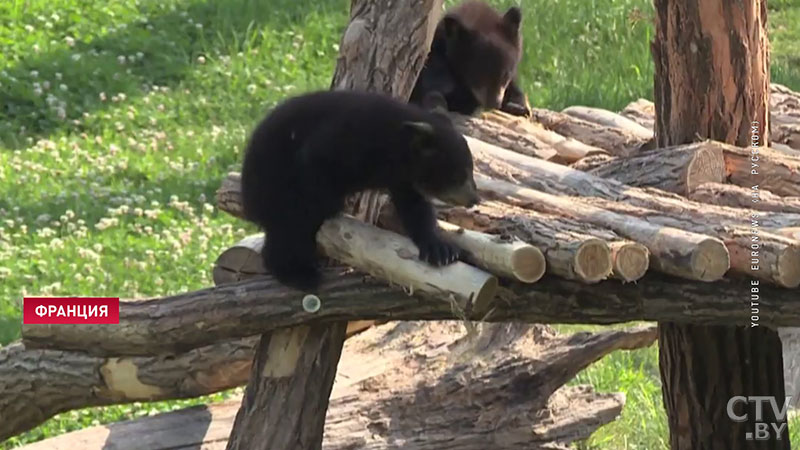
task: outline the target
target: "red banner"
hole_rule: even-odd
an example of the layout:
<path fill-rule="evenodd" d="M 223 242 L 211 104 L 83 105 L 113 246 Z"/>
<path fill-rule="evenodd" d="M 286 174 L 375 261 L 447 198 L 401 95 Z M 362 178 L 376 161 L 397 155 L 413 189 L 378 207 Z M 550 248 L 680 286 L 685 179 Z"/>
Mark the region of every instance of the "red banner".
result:
<path fill-rule="evenodd" d="M 103 297 L 24 297 L 23 302 L 23 324 L 119 324 L 119 298 Z"/>

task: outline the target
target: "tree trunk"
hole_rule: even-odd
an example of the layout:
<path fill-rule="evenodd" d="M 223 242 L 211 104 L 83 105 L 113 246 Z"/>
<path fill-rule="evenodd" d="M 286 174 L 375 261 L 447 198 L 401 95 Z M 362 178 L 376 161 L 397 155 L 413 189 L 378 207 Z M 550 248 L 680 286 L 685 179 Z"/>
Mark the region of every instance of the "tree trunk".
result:
<path fill-rule="evenodd" d="M 227 450 L 287 449 L 314 450 L 321 448 L 324 421 L 328 400 L 346 333 L 347 323 L 343 322 L 304 328 L 274 331 L 262 337 L 245 398 L 236 419 Z M 400 2 L 388 0 L 352 0 L 351 17 L 340 43 L 340 54 L 330 88 L 381 92 L 402 100 L 407 100 L 425 61 L 441 11 L 442 0 L 420 0 L 413 2 Z M 384 197 L 376 192 L 367 192 L 350 198 L 346 212 L 371 224 L 377 221 Z M 291 345 L 282 350 L 284 361 L 277 360 L 274 350 L 280 345 Z"/>
<path fill-rule="evenodd" d="M 800 157 L 800 94 L 791 90 L 785 86 L 775 83 L 770 83 L 770 124 L 769 128 L 771 147 L 787 156 Z M 655 108 L 653 102 L 642 98 L 630 103 L 619 114 L 631 120 L 650 130 L 654 130 Z"/>
<path fill-rule="evenodd" d="M 660 148 L 627 158 L 600 156 L 589 157 L 575 163 L 570 167 L 604 178 L 609 178 L 631 186 L 644 187 L 654 187 L 667 191 L 686 196 L 703 183 L 722 183 L 725 179 L 725 161 L 721 147 L 712 141 L 708 141 L 674 148 Z"/>
<path fill-rule="evenodd" d="M 656 139 L 659 147 L 686 144 L 705 137 L 744 147 L 768 144 L 769 53 L 766 29 L 767 2 L 760 0 L 740 3 L 721 0 L 655 0 L 656 32 L 652 48 L 655 64 Z M 745 409 L 748 414 L 746 421 L 737 422 L 726 416 L 726 407 L 731 397 L 767 395 L 783 406 L 784 390 L 781 344 L 776 331 L 762 326 L 700 326 L 661 322 L 659 326 L 660 365 L 672 450 L 763 449 L 790 449 L 788 429 L 778 436 L 773 432 L 766 440 L 747 440 L 745 434 L 755 432 L 755 403 L 750 401 Z M 786 418 L 777 419 L 771 408 L 765 407 L 762 422 L 786 424 Z M 744 299 L 750 292 L 742 291 Z"/>

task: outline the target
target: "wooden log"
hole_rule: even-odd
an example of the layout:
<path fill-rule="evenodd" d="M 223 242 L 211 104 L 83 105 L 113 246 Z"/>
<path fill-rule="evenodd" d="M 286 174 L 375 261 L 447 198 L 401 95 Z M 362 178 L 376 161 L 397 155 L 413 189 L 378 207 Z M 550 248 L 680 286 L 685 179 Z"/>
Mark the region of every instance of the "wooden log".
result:
<path fill-rule="evenodd" d="M 559 154 L 557 149 L 541 141 L 535 135 L 520 132 L 500 125 L 491 121 L 484 120 L 478 117 L 467 116 L 455 113 L 448 114 L 454 125 L 462 134 L 471 136 L 521 153 L 530 156 L 546 160 L 551 160 Z"/>
<path fill-rule="evenodd" d="M 606 212 L 616 213 L 616 219 L 639 219 L 649 227 L 669 227 L 718 237 L 723 240 L 730 256 L 730 268 L 736 273 L 751 276 L 786 287 L 797 287 L 800 283 L 800 241 L 785 238 L 768 230 L 795 225 L 800 219 L 800 215 L 740 209 L 698 203 L 657 189 L 628 187 L 613 180 L 599 178 L 589 174 L 501 149 L 468 137 L 478 170 L 491 176 L 507 178 L 544 192 L 583 196 L 570 206 L 574 210 L 578 204 L 590 204 Z M 758 223 L 759 251 L 765 263 L 755 273 L 751 268 L 750 256 L 753 237 L 752 218 Z M 538 194 L 534 192 L 525 199 L 507 195 L 511 201 L 521 202 L 524 207 L 553 213 L 552 206 L 536 200 Z M 654 254 L 653 249 L 645 242 L 614 229 L 619 233 L 645 245 Z M 510 185 L 505 188 L 513 193 L 517 185 Z M 591 220 L 602 220 L 589 214 Z"/>
<path fill-rule="evenodd" d="M 440 220 L 439 225 L 457 245 L 469 252 L 467 260 L 491 273 L 526 283 L 533 283 L 537 281 L 544 275 L 546 267 L 545 257 L 539 249 L 523 241 L 502 236 L 494 236 L 466 229 Z"/>
<path fill-rule="evenodd" d="M 560 163 L 569 163 L 595 154 L 608 154 L 608 152 L 600 148 L 588 145 L 574 139 L 564 137 L 525 118 L 513 115 L 497 110 L 484 112 L 478 117 L 471 117 L 455 114 L 449 115 L 454 123 L 463 134 L 524 154 Z M 536 153 L 532 155 L 533 149 L 538 149 Z M 554 150 L 555 154 L 545 152 Z"/>
<path fill-rule="evenodd" d="M 734 207 L 748 208 L 760 211 L 784 212 L 800 214 L 800 197 L 780 197 L 765 189 L 757 189 L 741 187 L 736 185 L 717 183 L 705 183 L 698 186 L 688 197 L 692 200 L 704 203 Z"/>
<path fill-rule="evenodd" d="M 644 187 L 653 187 L 686 196 L 695 190 L 699 184 L 714 182 L 719 183 L 725 181 L 725 161 L 721 146 L 712 140 L 680 146 L 650 150 L 628 158 L 597 156 L 586 158 L 571 165 L 572 168 L 583 171 L 602 178 L 610 178 L 631 186 Z"/>
<path fill-rule="evenodd" d="M 479 208 L 480 214 L 474 213 L 463 208 L 451 208 L 451 212 L 457 212 L 463 215 L 472 216 L 471 222 L 477 224 L 483 222 L 482 226 L 486 227 L 493 222 L 499 224 L 496 229 L 502 233 L 510 232 L 515 233 L 520 232 L 515 224 L 522 224 L 522 230 L 538 229 L 541 225 L 554 227 L 549 234 L 569 233 L 592 236 L 607 242 L 611 251 L 611 276 L 625 282 L 635 281 L 644 276 L 649 267 L 649 252 L 645 246 L 635 242 L 621 237 L 609 229 L 600 228 L 584 222 L 578 222 L 565 217 L 542 213 L 499 202 L 483 202 Z M 491 216 L 490 220 L 485 220 L 478 216 Z M 531 223 L 532 220 L 540 223 Z M 507 220 L 510 216 L 512 221 Z"/>
<path fill-rule="evenodd" d="M 630 282 L 638 280 L 644 276 L 649 266 L 649 252 L 646 246 L 635 242 L 624 240 L 617 240 L 609 243 L 612 253 L 612 259 L 613 263 L 612 270 L 612 276 L 624 282 Z"/>
<path fill-rule="evenodd" d="M 619 114 L 637 123 L 648 130 L 654 130 L 655 112 L 655 106 L 653 102 L 643 98 L 637 100 L 628 104 Z"/>
<path fill-rule="evenodd" d="M 590 223 L 596 226 L 608 228 L 621 235 L 646 246 L 651 255 L 652 266 L 657 270 L 684 278 L 702 281 L 712 281 L 720 279 L 729 268 L 729 256 L 724 244 L 715 238 L 674 228 L 657 226 L 643 220 L 607 211 L 576 199 L 551 195 L 502 181 L 478 175 L 476 179 L 479 189 L 492 192 L 544 212 L 565 216 Z"/>
<path fill-rule="evenodd" d="M 589 145 L 604 149 L 612 155 L 627 157 L 638 153 L 649 141 L 623 129 L 604 126 L 584 120 L 562 113 L 539 108 L 531 108 L 532 120 L 541 124 L 546 128 L 556 132 L 563 136 L 572 138 Z"/>
<path fill-rule="evenodd" d="M 434 267 L 419 260 L 417 248 L 410 239 L 392 232 L 380 229 L 349 217 L 343 216 L 324 222 L 318 233 L 318 239 L 325 254 L 343 263 L 379 278 L 419 293 L 426 294 L 431 298 L 451 302 L 462 311 L 485 311 L 494 297 L 497 286 L 497 278 L 488 273 L 460 261 L 441 267 Z"/>
<path fill-rule="evenodd" d="M 365 227 L 353 219 L 343 218 L 330 220 L 317 235 L 318 242 L 325 254 L 368 273 L 427 292 L 435 286 L 459 286 L 462 290 L 468 285 L 479 289 L 456 297 L 463 308 L 469 307 L 467 298 L 473 297 L 475 307 L 484 307 L 490 301 L 495 280 L 465 264 L 459 263 L 435 269 L 409 256 L 418 254 L 416 246 L 405 238 L 370 227 Z M 544 259 L 535 248 L 519 243 L 508 243 L 492 242 L 492 238 L 473 233 L 451 232 L 446 236 L 464 248 L 474 253 L 471 263 L 502 276 L 509 276 L 527 282 L 535 282 L 544 271 Z M 217 192 L 218 205 L 223 211 L 242 218 L 240 174 L 230 172 Z M 252 250 L 259 252 L 263 241 L 257 235 L 247 238 L 225 253 L 235 256 L 237 263 L 243 264 L 243 268 L 237 268 L 237 273 L 251 273 L 253 266 L 261 268 L 263 264 L 253 255 Z M 397 232 L 403 232 L 399 220 L 395 219 L 390 229 Z M 231 254 L 238 248 L 247 251 L 247 255 Z M 228 263 L 216 265 L 215 272 L 220 266 L 229 267 Z M 473 279 L 466 284 L 464 277 Z M 446 229 L 448 224 L 439 224 Z M 386 212 L 394 209 L 385 207 Z M 223 253 L 220 258 L 229 257 Z M 482 286 L 475 286 L 476 281 Z"/>
<path fill-rule="evenodd" d="M 540 213 L 496 202 L 484 201 L 477 209 L 449 208 L 440 211 L 440 216 L 461 226 L 503 236 L 510 235 L 534 244 L 543 249 L 548 260 L 548 269 L 551 273 L 569 279 L 575 279 L 585 283 L 590 282 L 576 274 L 594 273 L 595 277 L 607 277 L 610 273 L 613 277 L 627 281 L 632 281 L 642 277 L 649 266 L 649 255 L 647 248 L 628 240 L 624 240 L 609 230 L 602 229 L 562 217 Z M 605 252 L 599 264 L 596 259 L 587 259 L 583 253 L 568 253 L 569 249 L 580 248 L 581 243 L 598 241 L 605 243 L 609 251 L 607 261 Z M 616 262 L 614 256 L 623 259 Z M 598 252 L 589 253 L 596 257 Z M 641 255 L 640 251 L 644 251 L 644 259 Z M 617 248 L 616 256 L 612 249 Z"/>
<path fill-rule="evenodd" d="M 727 172 L 730 182 L 748 188 L 756 184 L 762 189 L 768 190 L 776 195 L 785 196 L 800 196 L 800 157 L 791 157 L 765 147 L 759 147 L 754 150 L 725 144 L 723 148 Z"/>
<path fill-rule="evenodd" d="M 770 126 L 771 148 L 787 156 L 800 156 L 800 116 L 800 95 L 784 86 L 776 83 L 772 83 L 770 95 L 770 113 L 771 117 Z M 645 99 L 638 99 L 625 107 L 619 114 L 630 119 L 649 130 L 654 130 L 655 114 L 655 106 L 652 101 Z"/>
<path fill-rule="evenodd" d="M 560 229 L 558 218 L 540 217 L 542 223 L 528 224 L 528 231 L 517 235 L 524 243 L 513 243 L 505 247 L 494 244 L 494 248 L 487 253 L 483 248 L 486 242 L 492 242 L 494 238 L 474 232 L 458 233 L 449 233 L 449 237 L 473 253 L 470 262 L 491 272 L 499 275 L 512 276 L 518 279 L 522 276 L 537 281 L 546 265 L 550 272 L 568 279 L 573 279 L 588 283 L 596 282 L 606 278 L 612 271 L 611 250 L 603 240 L 583 232 L 582 226 L 573 224 L 569 230 Z M 224 211 L 237 215 L 241 213 L 240 188 L 238 181 L 238 174 L 229 174 L 218 194 L 225 192 L 217 197 L 224 199 L 218 206 Z M 402 226 L 393 211 L 393 207 L 386 205 L 380 220 L 385 227 L 402 233 Z M 237 261 L 258 264 L 257 259 L 251 250 L 247 255 L 237 256 Z M 529 248 L 525 243 L 532 244 L 545 251 L 547 264 L 542 264 L 539 256 L 543 252 Z M 396 263 L 392 261 L 378 263 L 391 267 Z M 244 243 L 236 247 L 259 247 Z M 446 229 L 451 225 L 440 222 L 441 226 Z M 525 258 L 514 263 L 510 258 Z M 245 273 L 250 273 L 250 268 L 244 267 Z M 322 234 L 318 234 L 318 239 L 323 240 Z M 498 259 L 495 255 L 506 254 Z"/>
<path fill-rule="evenodd" d="M 780 143 L 785 145 L 796 151 L 800 150 L 800 94 L 791 90 L 787 87 L 776 83 L 772 83 L 770 95 L 770 110 L 771 114 L 770 129 L 770 133 L 771 141 Z"/>
<path fill-rule="evenodd" d="M 0 442 L 12 436 L 33 428 L 58 413 L 81 408 L 134 402 L 189 398 L 214 393 L 244 384 L 248 378 L 257 339 L 250 337 L 239 340 L 220 342 L 167 357 L 99 357 L 80 352 L 28 349 L 21 343 L 13 343 L 0 349 Z"/>
<path fill-rule="evenodd" d="M 655 211 L 680 219 L 691 220 L 700 216 L 704 222 L 727 226 L 740 226 L 756 211 L 752 210 L 711 205 L 689 201 L 684 197 L 657 189 L 632 187 L 612 180 L 602 178 L 561 165 L 528 157 L 466 136 L 471 149 L 477 170 L 496 178 L 512 178 L 517 182 L 546 193 L 602 199 L 629 204 L 639 208 L 644 208 Z M 789 227 L 800 223 L 800 214 L 767 212 L 759 214 L 761 227 L 773 229 Z M 731 146 L 721 144 L 724 151 Z"/>
<path fill-rule="evenodd" d="M 570 106 L 561 111 L 563 113 L 573 117 L 597 124 L 606 127 L 612 127 L 621 129 L 645 141 L 653 139 L 654 135 L 652 128 L 647 128 L 630 119 L 621 115 L 605 109 L 585 106 Z"/>
<path fill-rule="evenodd" d="M 172 355 L 222 340 L 247 337 L 277 329 L 319 322 L 369 320 L 464 320 L 464 316 L 446 303 L 425 301 L 370 277 L 329 269 L 325 275 L 328 294 L 321 296 L 322 306 L 312 313 L 304 308 L 302 293 L 288 293 L 269 276 L 143 302 L 122 302 L 120 306 L 121 326 L 110 327 L 25 325 L 23 329 L 23 343 L 29 348 L 90 350 L 94 355 Z M 724 279 L 714 283 L 700 283 L 649 273 L 638 282 L 620 289 L 617 280 L 588 285 L 547 275 L 534 284 L 512 283 L 497 290 L 499 298 L 489 313 L 473 313 L 465 319 L 497 322 L 612 324 L 643 320 L 647 321 L 660 320 L 683 323 L 751 325 L 751 309 L 741 307 L 742 292 L 749 292 L 750 280 Z M 800 326 L 800 299 L 789 290 L 761 284 L 759 327 Z"/>
<path fill-rule="evenodd" d="M 776 230 L 776 234 L 777 233 L 781 235 L 793 239 L 800 240 L 800 227 L 789 227 L 785 228 Z"/>
<path fill-rule="evenodd" d="M 468 329 L 458 322 L 433 322 L 429 323 L 393 323 L 374 328 L 348 341 L 345 345 L 325 422 L 323 449 L 386 448 L 388 442 L 403 442 L 403 448 L 414 450 L 438 449 L 454 444 L 465 450 L 512 448 L 566 449 L 562 445 L 587 437 L 593 430 L 617 417 L 625 397 L 616 393 L 598 394 L 586 386 L 560 387 L 580 370 L 605 355 L 616 350 L 641 348 L 652 344 L 655 330 L 649 327 L 562 337 L 544 325 L 474 325 Z M 79 430 L 22 447 L 28 450 L 96 450 L 111 448 L 121 450 L 195 448 L 214 449 L 223 447 L 232 427 L 241 398 L 234 398 L 221 403 L 190 408 L 150 417 Z M 511 395 L 510 389 L 530 386 L 531 396 Z M 487 410 L 480 399 L 490 399 L 494 408 Z M 511 420 L 494 416 L 516 411 Z M 454 371 L 470 377 L 452 377 Z"/>

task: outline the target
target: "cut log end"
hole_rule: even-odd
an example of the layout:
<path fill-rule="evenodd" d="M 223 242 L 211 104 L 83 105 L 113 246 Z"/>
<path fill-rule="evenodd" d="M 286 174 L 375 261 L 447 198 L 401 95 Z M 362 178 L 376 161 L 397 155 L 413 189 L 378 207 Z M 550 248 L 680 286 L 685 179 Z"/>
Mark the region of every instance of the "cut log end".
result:
<path fill-rule="evenodd" d="M 511 255 L 511 259 L 514 275 L 518 280 L 527 283 L 533 283 L 539 280 L 545 272 L 546 266 L 546 261 L 544 255 L 538 248 L 528 245 L 521 245 L 514 249 Z"/>
<path fill-rule="evenodd" d="M 498 288 L 498 278 L 494 276 L 489 276 L 484 279 L 482 286 L 474 292 L 476 293 L 471 302 L 471 312 L 481 312 L 488 311 L 490 306 L 494 299 Z"/>
<path fill-rule="evenodd" d="M 691 256 L 690 265 L 691 270 L 696 279 L 700 281 L 715 281 L 721 279 L 730 267 L 730 259 L 728 251 L 724 244 L 718 240 L 709 238 L 700 242 Z"/>
<path fill-rule="evenodd" d="M 591 238 L 584 241 L 578 250 L 575 255 L 574 268 L 575 273 L 581 277 L 585 282 L 598 282 L 607 278 L 612 273 L 612 263 L 611 250 L 607 243 L 600 239 Z"/>
<path fill-rule="evenodd" d="M 692 192 L 699 186 L 704 183 L 711 182 L 719 182 L 725 179 L 726 175 L 726 169 L 722 152 L 718 147 L 712 146 L 703 146 L 696 151 L 686 170 L 686 177 L 685 186 L 688 193 Z"/>
<path fill-rule="evenodd" d="M 613 269 L 612 276 L 625 282 L 630 282 L 635 281 L 643 277 L 649 268 L 649 252 L 645 246 L 631 241 L 617 241 L 610 244 L 612 252 Z"/>
<path fill-rule="evenodd" d="M 781 286 L 789 288 L 795 288 L 800 286 L 800 247 L 793 246 L 789 246 L 779 256 L 777 261 L 778 277 L 777 281 Z"/>

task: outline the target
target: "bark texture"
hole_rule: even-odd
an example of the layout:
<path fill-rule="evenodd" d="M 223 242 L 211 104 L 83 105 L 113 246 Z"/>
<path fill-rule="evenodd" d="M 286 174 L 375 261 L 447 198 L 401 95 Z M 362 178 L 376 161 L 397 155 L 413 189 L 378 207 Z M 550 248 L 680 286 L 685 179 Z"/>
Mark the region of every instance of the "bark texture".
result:
<path fill-rule="evenodd" d="M 493 177 L 506 179 L 512 182 L 497 180 L 483 182 L 483 188 L 506 196 L 507 201 L 512 200 L 532 209 L 564 215 L 612 229 L 622 235 L 647 246 L 653 257 L 654 267 L 660 270 L 672 270 L 671 274 L 687 277 L 692 273 L 702 273 L 709 277 L 712 272 L 686 272 L 695 269 L 681 261 L 664 267 L 659 266 L 659 250 L 664 254 L 666 248 L 685 248 L 684 244 L 663 241 L 663 239 L 675 239 L 673 230 L 717 237 L 723 240 L 730 256 L 730 268 L 737 273 L 753 275 L 762 280 L 788 287 L 797 287 L 800 283 L 800 241 L 779 235 L 769 230 L 793 226 L 800 221 L 800 215 L 780 212 L 769 212 L 723 207 L 689 201 L 683 197 L 653 188 L 633 188 L 612 180 L 600 178 L 584 172 L 528 157 L 478 141 L 469 139 L 478 171 Z M 757 220 L 759 227 L 758 236 L 763 263 L 755 273 L 751 272 L 750 254 L 753 236 L 747 221 L 751 218 Z M 580 199 L 555 198 L 546 194 L 582 196 Z M 708 260 L 703 260 L 706 265 L 721 259 L 716 256 Z M 664 262 L 677 256 L 666 251 Z M 537 190 L 524 189 L 514 182 Z M 665 233 L 659 233 L 658 227 L 664 228 Z M 590 208 L 598 214 L 589 214 Z"/>
<path fill-rule="evenodd" d="M 645 152 L 626 158 L 599 156 L 589 157 L 575 163 L 571 167 L 599 177 L 613 179 L 627 185 L 641 187 L 654 187 L 667 191 L 686 196 L 703 183 L 722 183 L 725 179 L 725 161 L 721 147 L 712 141 L 707 141 L 673 148 L 661 148 Z"/>
<path fill-rule="evenodd" d="M 722 241 L 712 237 L 679 229 L 655 225 L 645 220 L 605 210 L 578 199 L 552 195 L 519 186 L 515 184 L 478 175 L 475 179 L 480 190 L 490 192 L 508 202 L 514 202 L 546 213 L 564 216 L 600 227 L 609 228 L 620 235 L 646 246 L 651 256 L 652 267 L 656 270 L 683 278 L 701 281 L 713 281 L 721 279 L 729 268 L 729 258 L 728 251 Z"/>
<path fill-rule="evenodd" d="M 0 349 L 0 441 L 33 428 L 59 413 L 81 408 L 144 401 L 190 398 L 217 392 L 244 384 L 248 378 L 257 338 L 250 337 L 244 339 L 217 343 L 175 355 L 147 357 L 97 357 L 81 352 L 35 349 L 27 349 L 22 343 L 14 343 Z"/>
<path fill-rule="evenodd" d="M 537 108 L 532 108 L 532 120 L 541 124 L 546 128 L 556 132 L 563 136 L 570 137 L 589 145 L 600 148 L 615 156 L 630 156 L 639 152 L 649 141 L 625 129 L 605 126 L 563 113 Z"/>
<path fill-rule="evenodd" d="M 744 147 L 768 142 L 769 55 L 766 24 L 767 4 L 761 0 L 741 3 L 718 0 L 655 0 L 656 32 L 652 48 L 655 64 L 656 139 L 659 147 L 686 144 L 701 138 L 708 138 Z M 727 402 L 734 396 L 770 395 L 780 403 L 784 396 L 781 344 L 776 331 L 760 326 L 754 328 L 730 325 L 715 327 L 659 322 L 660 365 L 672 450 L 761 449 L 790 449 L 788 429 L 780 437 L 773 434 L 766 440 L 746 440 L 746 433 L 755 431 L 754 403 L 748 403 L 748 419 L 737 423 L 726 416 Z M 770 408 L 764 408 L 764 422 L 787 423 L 776 418 Z M 752 125 L 758 125 L 758 138 L 752 138 Z"/>
<path fill-rule="evenodd" d="M 545 325 L 499 324 L 495 325 L 452 322 L 382 324 L 347 341 L 331 397 L 322 446 L 326 450 L 402 448 L 412 450 L 455 448 L 466 450 L 504 449 L 566 450 L 569 443 L 586 437 L 599 427 L 617 417 L 624 402 L 624 396 L 616 393 L 598 394 L 586 386 L 563 387 L 577 372 L 612 351 L 645 347 L 653 343 L 655 331 L 653 326 L 606 332 L 560 336 Z M 224 448 L 239 401 L 232 401 L 76 431 L 24 447 L 28 450 L 96 450 L 112 448 L 119 450 L 214 449 Z M 297 442 L 280 449 L 293 449 Z"/>
<path fill-rule="evenodd" d="M 706 183 L 697 187 L 688 198 L 692 200 L 705 203 L 733 207 L 749 208 L 760 211 L 785 212 L 800 214 L 800 197 L 784 197 L 778 196 L 759 186 L 756 190 L 752 186 L 747 188 L 729 184 L 713 183 Z"/>
<path fill-rule="evenodd" d="M 120 333 L 97 327 L 50 327 L 31 325 L 23 332 L 26 347 L 52 349 L 91 349 L 98 355 L 154 355 L 168 358 L 177 353 L 218 341 L 251 336 L 282 328 L 324 322 L 370 320 L 431 320 L 458 319 L 466 317 L 448 303 L 423 300 L 373 279 L 355 274 L 344 274 L 329 268 L 327 288 L 330 293 L 320 295 L 322 306 L 312 313 L 304 306 L 302 293 L 287 293 L 268 275 L 223 286 L 148 301 L 146 306 L 127 302 L 121 303 Z M 498 289 L 498 299 L 489 313 L 474 313 L 465 316 L 471 320 L 508 321 L 535 323 L 617 323 L 635 320 L 654 320 L 718 324 L 729 323 L 750 324 L 751 310 L 742 306 L 742 293 L 750 290 L 750 280 L 721 280 L 715 283 L 698 283 L 650 273 L 637 282 L 621 289 L 617 280 L 588 285 L 547 275 L 535 284 L 511 283 Z M 790 290 L 761 285 L 760 326 L 800 326 L 800 298 Z"/>
<path fill-rule="evenodd" d="M 617 128 L 621 129 L 645 141 L 651 140 L 654 136 L 652 128 L 647 128 L 634 121 L 614 112 L 600 108 L 581 106 L 571 106 L 564 109 L 562 113 L 603 126 Z"/>
<path fill-rule="evenodd" d="M 769 100 L 770 106 L 770 139 L 772 148 L 788 156 L 800 156 L 800 94 L 782 85 L 775 83 L 771 83 Z M 647 99 L 639 99 L 630 103 L 619 114 L 632 120 L 647 129 L 654 130 L 655 114 L 655 104 Z"/>

